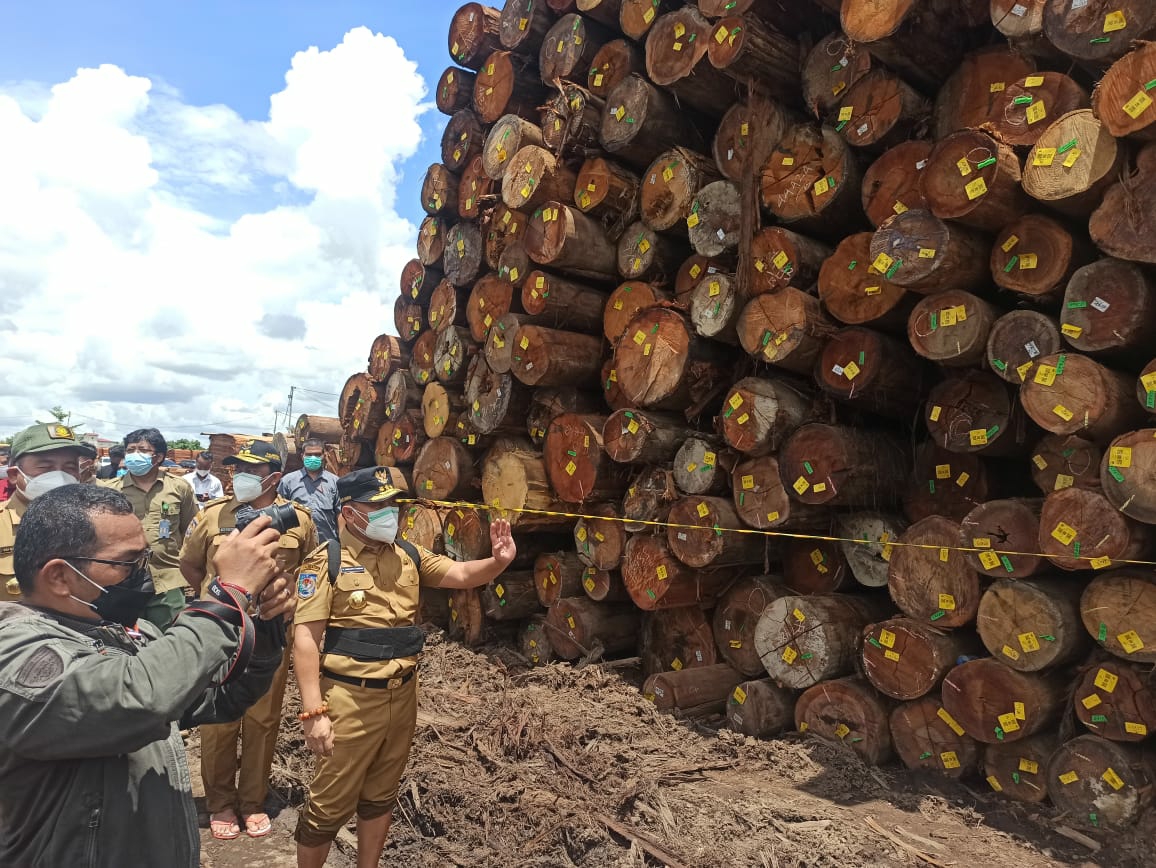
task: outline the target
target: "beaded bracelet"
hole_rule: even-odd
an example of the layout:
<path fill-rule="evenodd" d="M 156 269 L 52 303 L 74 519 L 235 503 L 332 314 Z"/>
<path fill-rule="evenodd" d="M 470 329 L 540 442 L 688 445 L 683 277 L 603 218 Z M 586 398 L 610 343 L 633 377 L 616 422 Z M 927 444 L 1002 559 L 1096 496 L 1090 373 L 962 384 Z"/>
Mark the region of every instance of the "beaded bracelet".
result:
<path fill-rule="evenodd" d="M 328 703 L 324 703 L 319 707 L 311 711 L 304 711 L 298 714 L 299 720 L 303 722 L 315 718 L 328 714 L 329 708 Z"/>

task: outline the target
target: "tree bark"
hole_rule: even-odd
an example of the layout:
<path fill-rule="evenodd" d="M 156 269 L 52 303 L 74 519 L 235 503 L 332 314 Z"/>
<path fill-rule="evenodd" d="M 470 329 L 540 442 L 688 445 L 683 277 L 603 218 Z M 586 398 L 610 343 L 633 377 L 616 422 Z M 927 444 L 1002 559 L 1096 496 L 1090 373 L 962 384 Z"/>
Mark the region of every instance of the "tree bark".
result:
<path fill-rule="evenodd" d="M 779 455 L 780 474 L 795 498 L 805 504 L 833 506 L 870 506 L 897 502 L 903 489 L 910 460 L 909 450 L 901 440 L 881 430 L 867 431 L 845 426 L 810 423 L 796 430 L 785 442 Z"/>
<path fill-rule="evenodd" d="M 460 110 L 470 108 L 472 104 L 475 73 L 457 67 L 452 66 L 446 68 L 440 76 L 435 92 L 435 102 L 438 109 L 441 113 L 451 116 Z"/>
<path fill-rule="evenodd" d="M 650 28 L 646 38 L 646 74 L 655 84 L 670 89 L 680 103 L 712 117 L 721 117 L 737 97 L 738 87 L 732 79 L 709 63 L 707 57 L 710 23 L 692 6 L 687 5 L 673 10 L 657 19 Z"/>
<path fill-rule="evenodd" d="M 753 262 L 754 273 L 750 275 L 750 293 L 754 295 L 765 293 L 775 293 L 789 286 L 805 288 L 814 284 L 824 263 L 832 255 L 832 249 L 825 244 L 781 227 L 773 226 L 758 230 L 751 239 L 750 255 Z"/>
<path fill-rule="evenodd" d="M 722 711 L 731 692 L 743 682 L 743 676 L 725 663 L 704 667 L 698 667 L 650 675 L 642 687 L 643 696 L 652 699 L 657 709 L 666 711 L 677 710 L 699 714 L 716 713 Z"/>
<path fill-rule="evenodd" d="M 1013 82 L 1008 82 L 995 104 L 990 125 L 1000 139 L 1010 145 L 1018 147 L 1035 145 L 1051 120 L 1089 106 L 1089 94 L 1084 88 L 1066 75 L 1056 72 L 1045 71 L 1032 73 Z"/>
<path fill-rule="evenodd" d="M 615 570 L 620 565 L 627 538 L 627 534 L 621 522 L 617 521 L 618 513 L 614 506 L 607 504 L 586 507 L 587 517 L 578 520 L 574 532 L 575 544 L 579 558 L 585 563 L 600 571 Z"/>
<path fill-rule="evenodd" d="M 541 129 L 537 124 L 513 114 L 508 114 L 498 119 L 490 129 L 482 151 L 483 168 L 490 179 L 501 183 L 512 159 L 524 146 L 544 147 L 544 141 Z"/>
<path fill-rule="evenodd" d="M 560 81 L 578 81 L 590 68 L 595 57 L 602 46 L 613 38 L 613 33 L 609 28 L 579 14 L 571 13 L 562 16 L 550 29 L 541 43 L 538 58 L 538 64 L 541 81 L 552 88 Z"/>
<path fill-rule="evenodd" d="M 561 598 L 575 596 L 581 593 L 584 567 L 576 552 L 568 551 L 538 553 L 534 563 L 534 585 L 538 600 L 542 607 L 549 608 L 557 604 Z"/>
<path fill-rule="evenodd" d="M 1035 445 L 1032 457 L 1031 472 L 1034 483 L 1044 494 L 1072 486 L 1083 489 L 1100 491 L 1100 469 L 1102 449 L 1093 442 L 1074 435 L 1062 435 L 1048 434 Z"/>
<path fill-rule="evenodd" d="M 540 613 L 542 608 L 537 597 L 533 571 L 507 571 L 491 583 L 480 588 L 480 599 L 486 617 L 498 621 L 521 619 Z"/>
<path fill-rule="evenodd" d="M 701 151 L 707 142 L 688 113 L 683 112 L 670 93 L 651 84 L 642 75 L 632 74 L 621 81 L 607 96 L 607 110 L 603 117 L 601 140 L 604 148 L 617 159 L 641 169 L 649 166 L 656 156 L 669 148 L 671 142 L 680 142 L 693 151 Z"/>
<path fill-rule="evenodd" d="M 614 39 L 604 44 L 594 57 L 587 79 L 587 86 L 593 94 L 608 100 L 611 92 L 621 81 L 633 74 L 645 72 L 645 58 L 643 52 L 628 40 L 622 39 Z M 635 5 L 633 0 L 626 0 L 623 7 L 623 15 L 627 15 L 627 7 Z M 650 0 L 641 0 L 648 8 L 653 9 Z"/>
<path fill-rule="evenodd" d="M 1081 614 L 1085 629 L 1104 649 L 1119 658 L 1139 664 L 1156 662 L 1156 582 L 1147 571 L 1137 567 L 1124 567 L 1095 577 L 1085 590 L 1081 600 Z"/>
<path fill-rule="evenodd" d="M 454 113 L 443 132 L 441 143 L 442 164 L 452 173 L 461 174 L 474 157 L 480 154 L 485 137 L 485 131 L 482 121 L 474 111 L 466 109 Z"/>
<path fill-rule="evenodd" d="M 1146 85 L 1156 78 L 1156 42 L 1143 42 L 1138 44 L 1126 55 L 1112 64 L 1099 81 L 1092 95 L 1092 108 L 1109 133 L 1118 138 L 1129 136 L 1143 140 L 1151 140 L 1156 134 L 1151 125 L 1156 121 L 1156 110 L 1140 94 L 1151 97 Z"/>
<path fill-rule="evenodd" d="M 604 446 L 610 458 L 620 463 L 647 464 L 668 464 L 683 442 L 695 433 L 695 429 L 687 424 L 684 418 L 672 414 L 658 413 L 631 409 L 615 411 L 608 417 L 602 432 Z"/>
<path fill-rule="evenodd" d="M 476 474 L 472 457 L 458 440 L 446 436 L 430 439 L 421 447 L 414 464 L 414 482 L 418 496 L 436 500 L 442 500 L 465 495 L 475 482 Z"/>
<path fill-rule="evenodd" d="M 1051 306 L 1061 300 L 1064 288 L 1075 271 L 1092 260 L 1092 249 L 1061 223 L 1045 215 L 1029 213 L 1007 225 L 997 235 L 991 251 L 990 264 L 991 275 L 998 286 L 1015 293 L 1027 301 Z"/>
<path fill-rule="evenodd" d="M 839 30 L 820 38 L 807 54 L 802 67 L 802 94 L 805 107 L 816 119 L 824 118 L 838 102 L 842 93 L 871 70 L 874 61 L 866 47 L 851 39 Z"/>
<path fill-rule="evenodd" d="M 1145 739 L 1151 730 L 1156 728 L 1156 690 L 1153 685 L 1150 672 L 1120 660 L 1108 658 L 1085 667 L 1073 693 L 1076 700 L 1073 707 L 1080 722 L 1094 734 L 1118 742 L 1137 742 Z"/>
<path fill-rule="evenodd" d="M 805 596 L 827 594 L 852 588 L 854 581 L 838 543 L 828 540 L 788 539 L 783 542 L 782 567 L 784 584 L 794 593 Z"/>
<path fill-rule="evenodd" d="M 985 359 L 988 338 L 992 325 L 1001 312 L 992 305 L 971 293 L 957 289 L 948 289 L 925 297 L 918 302 L 910 314 L 908 322 L 908 340 L 918 355 L 945 367 L 974 367 Z"/>
<path fill-rule="evenodd" d="M 817 298 L 793 287 L 786 287 L 778 293 L 754 296 L 743 309 L 737 325 L 737 331 L 742 348 L 752 357 L 797 374 L 809 375 L 820 356 L 825 343 L 837 331 L 837 324 L 824 314 Z"/>
<path fill-rule="evenodd" d="M 483 262 L 483 244 L 480 231 L 475 223 L 464 221 L 455 225 L 449 232 L 446 249 L 443 258 L 445 276 L 456 286 L 471 286 L 477 278 Z M 423 285 L 423 289 L 429 282 L 428 274 Z M 435 283 L 429 286 L 429 293 L 434 287 Z"/>
<path fill-rule="evenodd" d="M 994 118 L 993 110 L 1001 94 L 1010 82 L 1018 81 L 1035 70 L 1035 63 L 1030 57 L 1006 45 L 992 45 L 977 50 L 966 55 L 937 93 L 934 112 L 933 129 L 935 139 L 939 140 L 958 130 L 980 127 Z"/>
<path fill-rule="evenodd" d="M 565 273 L 598 281 L 609 281 L 617 278 L 617 247 L 604 233 L 596 221 L 558 200 L 546 202 L 530 221 L 526 233 L 526 247 L 531 259 L 537 263 Z M 573 182 L 571 178 L 571 189 L 566 195 L 567 201 L 572 196 Z"/>
<path fill-rule="evenodd" d="M 1048 761 L 1057 748 L 1059 741 L 1057 734 L 1052 732 L 1043 732 L 1009 744 L 998 743 L 985 745 L 982 773 L 993 790 L 1010 799 L 1031 804 L 1041 803 L 1047 799 L 1047 787 L 1046 772 Z"/>
<path fill-rule="evenodd" d="M 745 681 L 734 689 L 727 701 L 726 716 L 731 729 L 742 734 L 757 738 L 769 738 L 781 733 L 794 724 L 795 693 L 778 687 L 770 678 L 764 678 L 759 680 Z"/>
<path fill-rule="evenodd" d="M 576 660 L 584 656 L 597 646 L 601 648 L 604 656 L 632 651 L 636 646 L 639 627 L 638 611 L 620 604 L 594 602 L 584 597 L 573 596 L 562 599 L 547 610 L 547 628 L 553 650 L 564 660 Z"/>
<path fill-rule="evenodd" d="M 652 284 L 642 281 L 626 281 L 615 289 L 606 301 L 603 311 L 603 335 L 613 345 L 623 336 L 627 327 L 639 312 L 670 299 L 669 294 Z"/>
<path fill-rule="evenodd" d="M 667 541 L 671 551 L 683 564 L 695 568 L 756 565 L 766 562 L 772 543 L 771 539 L 744 528 L 730 500 L 724 498 L 696 496 L 679 498 L 671 506 L 668 518 Z"/>
<path fill-rule="evenodd" d="M 500 42 L 504 48 L 523 54 L 534 56 L 555 20 L 555 16 L 551 11 L 548 5 L 540 0 L 506 0 L 502 10 L 499 25 Z"/>
<path fill-rule="evenodd" d="M 1147 428 L 1125 433 L 1114 439 L 1106 450 L 1100 465 L 1101 489 L 1110 504 L 1121 513 L 1132 519 L 1151 525 L 1156 523 L 1156 492 L 1153 488 L 1153 480 L 1156 475 L 1156 428 Z"/>
<path fill-rule="evenodd" d="M 1099 5 L 1073 8 L 1070 4 L 1052 1 L 1044 9 L 1044 32 L 1048 40 L 1066 55 L 1095 67 L 1105 66 L 1128 51 L 1134 40 L 1156 35 L 1156 9 L 1142 0 L 1120 0 L 1111 9 L 1119 13 L 1119 22 L 1125 26 L 1106 32 L 1106 12 Z"/>
<path fill-rule="evenodd" d="M 977 506 L 961 522 L 959 542 L 960 547 L 979 549 L 964 554 L 970 565 L 981 574 L 997 578 L 1012 578 L 1023 579 L 1039 572 L 1045 567 L 1045 559 L 1035 554 L 1039 535 L 1039 517 L 1042 501 L 1023 498 L 993 499 Z"/>
<path fill-rule="evenodd" d="M 685 240 L 671 235 L 661 234 L 645 225 L 642 221 L 637 221 L 625 228 L 618 240 L 617 251 L 618 274 L 626 280 L 646 281 L 656 286 L 667 286 L 673 283 L 674 277 L 680 265 L 690 252 Z"/>
<path fill-rule="evenodd" d="M 1156 281 L 1137 264 L 1116 259 L 1104 258 L 1077 269 L 1067 284 L 1061 316 L 1061 329 L 1067 342 L 1078 351 L 1127 364 L 1129 370 L 1150 358 L 1156 337 Z"/>
<path fill-rule="evenodd" d="M 856 512 L 839 516 L 837 524 L 837 534 L 844 539 L 839 543 L 843 556 L 855 578 L 862 585 L 869 588 L 885 587 L 888 579 L 889 562 L 894 548 L 891 544 L 905 531 L 907 524 L 900 516 L 876 512 Z"/>
<path fill-rule="evenodd" d="M 491 53 L 500 49 L 500 10 L 472 1 L 463 5 L 454 14 L 449 28 L 448 39 L 449 52 L 454 62 L 473 70 L 477 70 Z"/>
<path fill-rule="evenodd" d="M 711 626 L 702 609 L 695 606 L 653 611 L 643 616 L 641 637 L 639 650 L 642 661 L 642 671 L 647 676 L 657 672 L 712 665 L 718 662 L 716 647 L 712 635 Z"/>
<path fill-rule="evenodd" d="M 1082 584 L 1076 580 L 1004 578 L 993 583 L 984 594 L 977 615 L 977 629 L 986 648 L 999 662 L 1019 671 L 1032 672 L 1082 659 L 1089 649 L 1091 643 L 1081 624 L 1079 603 Z"/>
<path fill-rule="evenodd" d="M 917 126 L 925 121 L 931 110 L 930 102 L 896 75 L 880 67 L 871 70 L 844 91 L 838 103 L 830 109 L 825 121 L 835 128 L 851 146 L 879 152 L 904 142 Z"/>
<path fill-rule="evenodd" d="M 606 416 L 573 414 L 560 414 L 550 422 L 544 445 L 544 458 L 550 483 L 559 498 L 568 503 L 577 504 L 589 501 L 601 501 L 618 500 L 625 488 L 625 476 L 605 453 L 602 444 L 602 429 L 606 420 Z"/>

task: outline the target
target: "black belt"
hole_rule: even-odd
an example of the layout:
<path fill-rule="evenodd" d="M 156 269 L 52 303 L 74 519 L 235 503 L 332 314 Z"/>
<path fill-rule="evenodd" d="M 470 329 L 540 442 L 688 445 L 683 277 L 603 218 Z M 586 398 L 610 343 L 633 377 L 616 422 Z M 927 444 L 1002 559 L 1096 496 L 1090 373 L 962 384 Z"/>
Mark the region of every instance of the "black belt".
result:
<path fill-rule="evenodd" d="M 343 683 L 365 688 L 380 689 L 395 689 L 409 682 L 417 672 L 415 667 L 403 675 L 392 678 L 359 678 L 337 674 L 323 668 L 322 674 L 329 679 Z"/>
<path fill-rule="evenodd" d="M 362 661 L 383 661 L 414 656 L 423 650 L 425 637 L 421 627 L 409 625 L 404 627 L 381 628 L 343 628 L 329 625 L 325 632 L 324 653 L 345 656 Z"/>

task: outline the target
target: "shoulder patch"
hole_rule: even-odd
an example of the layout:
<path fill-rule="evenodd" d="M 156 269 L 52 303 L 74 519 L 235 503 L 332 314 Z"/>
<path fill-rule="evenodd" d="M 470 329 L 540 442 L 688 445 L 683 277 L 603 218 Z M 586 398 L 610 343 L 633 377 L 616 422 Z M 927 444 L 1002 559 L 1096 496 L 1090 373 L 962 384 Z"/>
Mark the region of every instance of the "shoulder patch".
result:
<path fill-rule="evenodd" d="M 193 517 L 188 526 L 185 532 L 185 536 L 191 535 L 195 530 L 199 523 L 199 514 Z"/>
<path fill-rule="evenodd" d="M 314 572 L 302 572 L 298 574 L 297 585 L 297 590 L 298 598 L 304 600 L 308 599 L 315 595 L 317 588 L 317 574 Z"/>
<path fill-rule="evenodd" d="M 26 688 L 41 688 L 53 683 L 60 677 L 64 670 L 64 659 L 56 649 L 49 646 L 40 646 L 21 667 L 16 674 L 15 679 L 16 683 Z"/>

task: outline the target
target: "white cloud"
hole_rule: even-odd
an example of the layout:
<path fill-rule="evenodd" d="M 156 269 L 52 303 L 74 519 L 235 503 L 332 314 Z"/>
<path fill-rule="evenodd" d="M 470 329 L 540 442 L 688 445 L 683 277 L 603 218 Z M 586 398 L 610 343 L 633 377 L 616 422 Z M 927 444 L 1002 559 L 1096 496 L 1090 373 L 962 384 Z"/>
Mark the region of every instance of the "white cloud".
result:
<path fill-rule="evenodd" d="M 427 89 L 414 64 L 392 38 L 358 27 L 331 50 L 310 48 L 293 56 L 282 92 L 271 95 L 268 121 L 247 121 L 226 105 L 189 106 L 173 88 L 110 65 L 80 70 L 67 83 L 0 86 L 0 353 L 0 432 L 16 430 L 59 403 L 100 433 L 114 437 L 142 424 L 154 424 L 173 437 L 211 430 L 267 431 L 290 385 L 337 393 L 348 374 L 363 368 L 373 336 L 390 330 L 400 268 L 411 257 L 417 228 L 396 212 L 395 191 L 403 162 L 418 150 Z M 296 411 L 333 412 L 337 400 L 315 400 Z"/>

